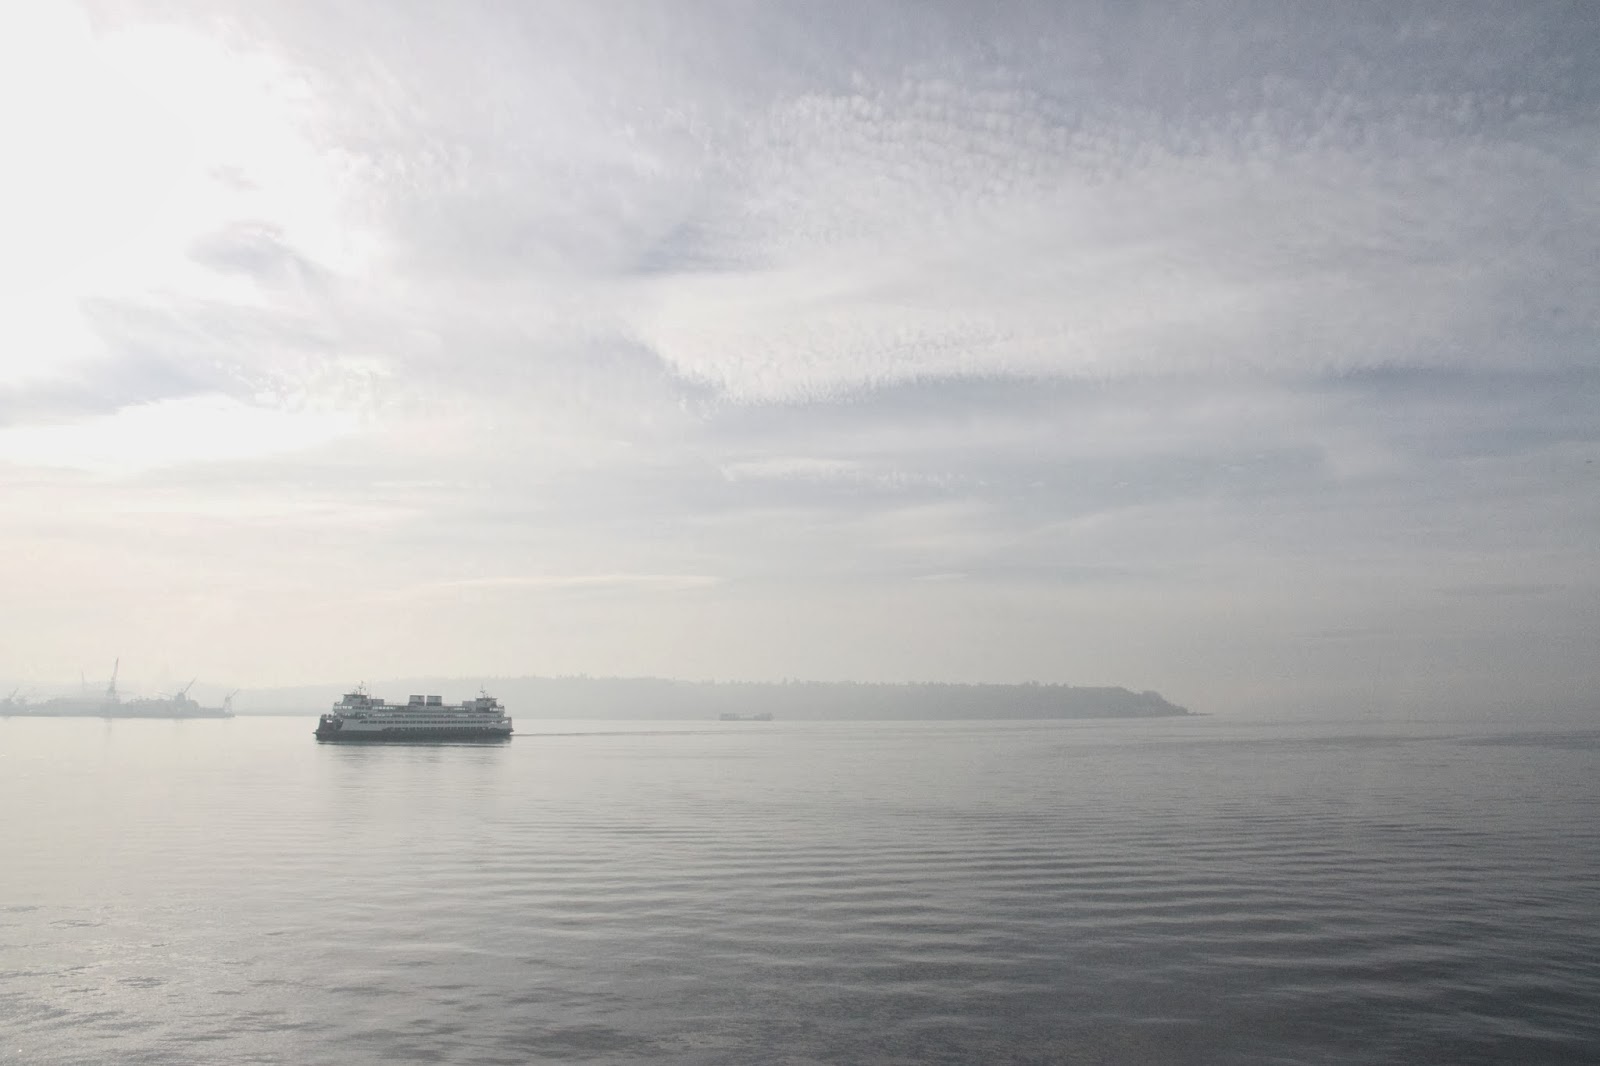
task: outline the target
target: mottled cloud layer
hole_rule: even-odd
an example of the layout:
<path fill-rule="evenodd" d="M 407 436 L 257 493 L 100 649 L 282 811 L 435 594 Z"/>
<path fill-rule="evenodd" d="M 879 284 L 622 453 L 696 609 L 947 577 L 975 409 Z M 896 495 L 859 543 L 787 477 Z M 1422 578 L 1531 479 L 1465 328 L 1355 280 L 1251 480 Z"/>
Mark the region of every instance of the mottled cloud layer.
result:
<path fill-rule="evenodd" d="M 679 676 L 1051 680 L 1153 687 L 1200 709 L 1422 709 L 1582 704 L 1600 679 L 1581 644 L 1599 624 L 1599 303 L 1591 262 L 1600 234 L 1600 70 L 1592 5 L 1417 3 L 1353 10 L 1258 4 L 681 4 L 103 4 L 8 9 L 0 109 L 15 135 L 0 276 L 15 310 L 0 319 L 0 578 L 30 610 L 4 626 L 0 677 L 61 679 L 119 653 L 156 686 L 167 673 L 259 685 L 388 673 L 646 672 Z"/>

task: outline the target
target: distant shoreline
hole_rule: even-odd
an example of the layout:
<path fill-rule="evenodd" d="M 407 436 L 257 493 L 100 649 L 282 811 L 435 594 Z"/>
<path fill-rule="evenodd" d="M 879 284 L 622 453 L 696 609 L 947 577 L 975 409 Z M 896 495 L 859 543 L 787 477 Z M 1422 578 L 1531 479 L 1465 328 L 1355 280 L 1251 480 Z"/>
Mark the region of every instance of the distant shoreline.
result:
<path fill-rule="evenodd" d="M 1135 692 L 1127 688 L 1036 683 L 978 683 L 730 682 L 685 681 L 655 678 L 521 677 L 483 679 L 411 678 L 369 683 L 368 692 L 398 701 L 414 693 L 441 693 L 455 699 L 483 688 L 501 699 L 515 719 L 716 720 L 725 715 L 771 714 L 775 720 L 1024 720 L 1183 717 L 1194 713 L 1152 691 Z M 234 710 L 239 715 L 288 715 L 321 712 L 349 686 L 314 685 L 240 692 Z"/>

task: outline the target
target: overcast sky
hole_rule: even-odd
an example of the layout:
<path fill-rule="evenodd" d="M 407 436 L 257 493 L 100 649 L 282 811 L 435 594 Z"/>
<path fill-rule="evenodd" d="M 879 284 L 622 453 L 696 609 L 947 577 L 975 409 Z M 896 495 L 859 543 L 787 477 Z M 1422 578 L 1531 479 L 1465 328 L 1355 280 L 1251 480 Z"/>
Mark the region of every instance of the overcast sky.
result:
<path fill-rule="evenodd" d="M 126 687 L 154 691 L 189 678 L 242 687 L 397 676 L 577 673 L 733 679 L 1041 680 L 1129 685 L 1214 713 L 1433 713 L 1449 707 L 1593 706 L 1600 683 L 1600 6 L 1592 3 L 687 3 L 22 3 L 0 13 L 0 293 L 0 679 L 42 687 L 123 666 Z"/>

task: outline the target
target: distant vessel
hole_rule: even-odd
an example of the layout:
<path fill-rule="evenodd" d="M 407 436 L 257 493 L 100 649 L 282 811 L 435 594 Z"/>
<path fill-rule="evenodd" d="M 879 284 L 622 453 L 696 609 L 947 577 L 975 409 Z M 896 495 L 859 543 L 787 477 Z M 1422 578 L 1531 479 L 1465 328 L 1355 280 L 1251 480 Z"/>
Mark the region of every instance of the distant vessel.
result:
<path fill-rule="evenodd" d="M 57 697 L 38 702 L 31 702 L 14 691 L 0 705 L 0 715 L 68 717 L 145 718 L 232 718 L 231 702 L 233 693 L 225 698 L 221 707 L 207 709 L 187 695 L 194 679 L 172 696 L 123 700 L 116 689 L 120 663 L 117 659 L 109 682 L 103 694 Z"/>
<path fill-rule="evenodd" d="M 721 721 L 732 721 L 769 722 L 773 720 L 773 715 L 769 711 L 755 714 L 744 715 L 733 713 L 723 713 L 718 716 Z"/>
<path fill-rule="evenodd" d="M 315 734 L 318 741 L 369 742 L 500 741 L 511 737 L 513 724 L 496 698 L 480 692 L 479 697 L 456 704 L 444 704 L 438 695 L 411 695 L 406 704 L 390 704 L 358 687 L 356 691 L 345 694 L 330 712 L 321 716 Z"/>

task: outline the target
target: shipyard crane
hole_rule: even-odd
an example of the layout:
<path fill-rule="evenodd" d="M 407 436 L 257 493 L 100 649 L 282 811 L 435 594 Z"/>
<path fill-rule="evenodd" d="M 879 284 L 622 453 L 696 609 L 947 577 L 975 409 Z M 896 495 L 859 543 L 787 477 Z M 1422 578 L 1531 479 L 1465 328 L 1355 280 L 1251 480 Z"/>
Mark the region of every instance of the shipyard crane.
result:
<path fill-rule="evenodd" d="M 113 671 L 106 692 L 106 699 L 115 703 L 118 697 L 116 684 L 120 665 L 120 656 L 115 660 Z"/>
<path fill-rule="evenodd" d="M 174 698 L 176 700 L 182 700 L 187 698 L 187 693 L 196 681 L 198 677 L 192 678 L 190 682 L 178 690 Z"/>

